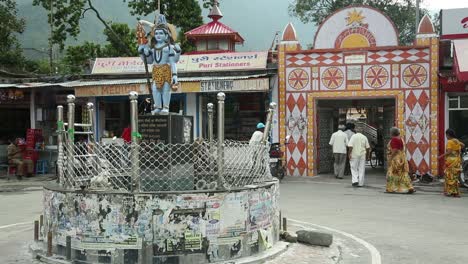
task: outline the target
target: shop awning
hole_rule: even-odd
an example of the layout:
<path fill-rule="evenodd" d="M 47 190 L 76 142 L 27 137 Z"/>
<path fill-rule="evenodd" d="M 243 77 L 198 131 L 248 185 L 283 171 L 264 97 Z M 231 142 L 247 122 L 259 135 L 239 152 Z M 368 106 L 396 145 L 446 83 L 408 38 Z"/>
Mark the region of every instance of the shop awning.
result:
<path fill-rule="evenodd" d="M 454 43 L 454 48 L 455 52 L 454 59 L 454 69 L 456 73 L 457 77 L 460 81 L 468 81 L 468 39 L 458 39 L 453 41 Z"/>
<path fill-rule="evenodd" d="M 83 80 L 67 82 L 56 84 L 63 87 L 71 87 L 94 86 L 99 86 L 97 85 L 104 86 L 118 85 L 137 84 L 145 84 L 147 81 L 143 77 L 139 79 L 126 79 L 104 80 L 95 80 L 91 81 Z M 182 77 L 178 78 L 178 82 L 195 82 L 199 81 L 220 80 L 237 80 L 255 78 L 264 77 L 269 75 L 265 73 L 266 74 L 256 74 L 241 76 L 208 76 L 186 77 Z"/>
<path fill-rule="evenodd" d="M 57 84 L 38 82 L 34 82 L 36 83 L 26 83 L 8 84 L 0 84 L 0 89 L 5 88 L 18 88 L 23 89 L 30 88 L 34 88 L 47 87 L 54 86 Z"/>
<path fill-rule="evenodd" d="M 178 79 L 180 85 L 178 90 L 172 93 L 192 93 L 215 92 L 261 92 L 268 91 L 270 86 L 268 74 L 253 74 L 255 75 L 235 76 L 209 76 L 187 77 L 182 77 Z M 128 95 L 130 91 L 136 91 L 140 94 L 149 94 L 145 79 L 122 79 L 120 80 L 103 80 L 85 81 L 85 80 L 63 83 L 58 85 L 65 87 L 73 87 L 75 91 L 75 96 L 80 97 L 113 96 L 123 96 Z"/>

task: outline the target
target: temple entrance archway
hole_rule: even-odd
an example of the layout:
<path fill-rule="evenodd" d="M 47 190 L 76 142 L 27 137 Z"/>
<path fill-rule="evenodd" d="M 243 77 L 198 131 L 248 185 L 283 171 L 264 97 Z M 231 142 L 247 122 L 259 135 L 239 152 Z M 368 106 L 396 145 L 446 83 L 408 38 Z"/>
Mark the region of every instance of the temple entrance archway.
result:
<path fill-rule="evenodd" d="M 396 102 L 395 98 L 363 99 L 355 98 L 357 99 L 316 99 L 316 138 L 317 156 L 315 157 L 317 166 L 317 173 L 322 174 L 333 173 L 333 155 L 331 146 L 329 144 L 330 137 L 338 128 L 339 124 L 354 123 L 357 129 L 361 131 L 368 139 L 372 148 L 374 148 L 385 158 L 385 146 L 390 138 L 389 131 L 395 124 L 395 108 Z M 385 161 L 384 162 L 379 167 L 385 167 Z"/>

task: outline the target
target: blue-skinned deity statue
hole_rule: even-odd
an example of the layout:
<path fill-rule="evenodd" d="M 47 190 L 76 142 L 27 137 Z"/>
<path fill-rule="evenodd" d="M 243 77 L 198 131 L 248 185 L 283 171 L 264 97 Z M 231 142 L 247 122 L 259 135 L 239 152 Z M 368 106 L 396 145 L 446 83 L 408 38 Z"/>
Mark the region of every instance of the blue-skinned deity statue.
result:
<path fill-rule="evenodd" d="M 179 60 L 181 52 L 180 46 L 174 42 L 174 38 L 171 34 L 171 30 L 163 14 L 159 15 L 155 24 L 140 19 L 137 27 L 138 47 L 138 51 L 142 59 L 145 63 L 145 67 L 152 64 L 151 79 L 151 90 L 154 104 L 154 108 L 151 113 L 153 114 L 168 114 L 171 97 L 171 90 L 178 90 L 177 66 L 176 65 Z M 145 36 L 144 25 L 151 27 L 150 35 Z"/>

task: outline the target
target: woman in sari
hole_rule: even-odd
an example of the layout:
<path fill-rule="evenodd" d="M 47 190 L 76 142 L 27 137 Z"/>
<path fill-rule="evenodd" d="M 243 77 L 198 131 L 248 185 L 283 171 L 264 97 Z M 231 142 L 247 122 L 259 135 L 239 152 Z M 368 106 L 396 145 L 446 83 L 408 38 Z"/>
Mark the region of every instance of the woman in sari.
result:
<path fill-rule="evenodd" d="M 445 177 L 444 194 L 447 196 L 460 197 L 459 185 L 459 181 L 458 179 L 461 172 L 461 150 L 466 146 L 457 139 L 454 130 L 448 129 L 446 132 L 447 141 L 446 152 L 438 158 L 445 158 L 445 167 L 444 171 Z"/>
<path fill-rule="evenodd" d="M 390 130 L 392 138 L 387 146 L 387 157 L 388 165 L 387 176 L 386 193 L 400 193 L 411 194 L 415 192 L 410 179 L 409 174 L 409 168 L 405 153 L 405 146 L 403 141 L 400 137 L 400 133 L 398 128 L 393 128 Z"/>

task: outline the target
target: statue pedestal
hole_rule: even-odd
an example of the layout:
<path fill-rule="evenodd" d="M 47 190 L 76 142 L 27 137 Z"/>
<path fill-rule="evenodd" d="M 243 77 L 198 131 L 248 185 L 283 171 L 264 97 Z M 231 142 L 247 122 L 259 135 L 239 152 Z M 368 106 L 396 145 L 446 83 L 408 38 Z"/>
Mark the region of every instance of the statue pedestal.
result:
<path fill-rule="evenodd" d="M 174 113 L 170 113 L 167 115 L 140 115 L 138 118 L 138 130 L 142 137 L 142 141 L 147 142 L 174 144 L 189 143 L 193 142 L 193 116 L 180 115 Z"/>

